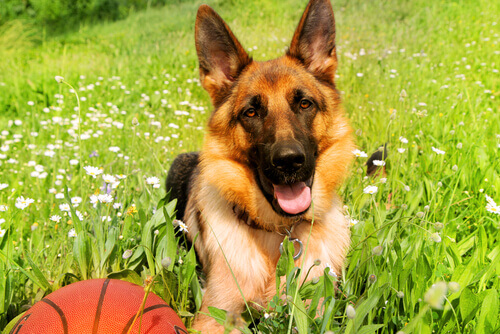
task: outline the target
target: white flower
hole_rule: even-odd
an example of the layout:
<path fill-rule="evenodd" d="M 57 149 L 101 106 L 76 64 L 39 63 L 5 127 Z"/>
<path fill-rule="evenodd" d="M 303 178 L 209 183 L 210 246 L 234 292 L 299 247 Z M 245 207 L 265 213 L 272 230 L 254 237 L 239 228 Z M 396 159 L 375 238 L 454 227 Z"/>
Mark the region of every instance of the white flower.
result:
<path fill-rule="evenodd" d="M 438 155 L 444 155 L 445 153 L 445 151 L 440 150 L 434 147 L 432 147 L 432 150 Z"/>
<path fill-rule="evenodd" d="M 368 157 L 367 153 L 365 153 L 365 152 L 358 149 L 356 149 L 351 152 L 357 157 Z"/>
<path fill-rule="evenodd" d="M 0 225 L 6 222 L 7 221 L 3 218 L 0 218 Z"/>
<path fill-rule="evenodd" d="M 404 188 L 405 191 L 410 191 L 410 187 L 407 185 L 405 185 Z"/>
<path fill-rule="evenodd" d="M 119 203 L 117 202 L 113 204 L 113 208 L 116 209 L 120 209 L 122 207 L 122 203 Z"/>
<path fill-rule="evenodd" d="M 109 216 L 102 216 L 101 218 L 102 222 L 106 222 L 105 221 L 109 222 L 113 219 Z"/>
<path fill-rule="evenodd" d="M 23 210 L 28 207 L 28 206 L 34 202 L 34 199 L 28 198 L 26 198 L 26 199 L 22 196 L 16 199 L 16 201 L 15 206 L 20 209 Z"/>
<path fill-rule="evenodd" d="M 441 237 L 438 232 L 436 232 L 431 235 L 431 239 L 435 242 L 438 243 L 442 241 Z"/>
<path fill-rule="evenodd" d="M 128 176 L 121 174 L 115 175 L 116 177 L 116 178 L 120 179 L 124 179 Z"/>
<path fill-rule="evenodd" d="M 4 205 L 0 205 L 0 212 L 6 212 L 8 210 L 8 206 Z"/>
<path fill-rule="evenodd" d="M 109 151 L 116 153 L 121 150 L 120 149 L 120 148 L 115 146 L 111 146 L 110 148 L 109 146 Z"/>
<path fill-rule="evenodd" d="M 54 215 L 49 218 L 51 221 L 57 222 L 56 223 L 60 221 L 61 219 L 62 218 L 58 215 Z"/>
<path fill-rule="evenodd" d="M 378 166 L 385 166 L 386 162 L 385 164 L 385 161 L 381 160 L 373 160 L 373 165 Z"/>
<path fill-rule="evenodd" d="M 346 308 L 346 314 L 347 318 L 352 319 L 354 319 L 356 314 L 356 312 L 353 306 L 349 304 L 348 304 Z"/>
<path fill-rule="evenodd" d="M 109 194 L 99 194 L 97 197 L 99 201 L 99 202 L 104 203 L 109 203 L 113 202 L 113 197 Z"/>
<path fill-rule="evenodd" d="M 381 178 L 380 181 L 381 183 L 385 184 L 387 182 L 387 178 Z"/>
<path fill-rule="evenodd" d="M 64 194 L 62 193 L 56 193 L 55 196 L 56 199 L 64 199 Z"/>
<path fill-rule="evenodd" d="M 115 183 L 116 181 L 116 177 L 112 175 L 106 174 L 105 173 L 102 177 L 104 181 L 104 182 L 109 183 Z"/>
<path fill-rule="evenodd" d="M 408 142 L 408 140 L 404 137 L 400 136 L 399 139 L 401 143 L 407 144 Z"/>
<path fill-rule="evenodd" d="M 500 206 L 498 206 L 494 200 L 489 196 L 485 194 L 486 200 L 487 201 L 486 210 L 489 212 L 497 214 L 500 214 Z"/>
<path fill-rule="evenodd" d="M 90 199 L 91 205 L 92 203 L 95 208 L 96 206 L 98 201 L 98 197 L 94 194 L 90 196 Z"/>
<path fill-rule="evenodd" d="M 404 148 L 397 148 L 397 151 L 402 154 L 403 153 L 407 150 Z"/>
<path fill-rule="evenodd" d="M 70 210 L 70 205 L 66 203 L 62 203 L 64 204 L 60 204 L 59 207 L 60 210 L 63 211 L 69 212 Z"/>
<path fill-rule="evenodd" d="M 3 237 L 5 235 L 6 231 L 5 229 L 0 229 L 0 237 Z"/>
<path fill-rule="evenodd" d="M 6 183 L 0 183 L 0 190 L 2 190 L 8 187 L 10 185 Z"/>
<path fill-rule="evenodd" d="M 77 237 L 77 234 L 74 228 L 72 229 L 68 232 L 68 237 L 70 238 Z"/>
<path fill-rule="evenodd" d="M 125 250 L 122 256 L 123 259 L 127 259 L 131 257 L 133 253 L 133 251 L 129 249 L 128 249 L 126 250 Z"/>
<path fill-rule="evenodd" d="M 149 177 L 146 179 L 146 183 L 150 185 L 152 185 L 159 184 L 160 182 L 159 178 L 158 178 L 154 176 L 153 177 Z"/>
<path fill-rule="evenodd" d="M 65 80 L 64 79 L 62 76 L 55 76 L 55 78 L 56 82 L 61 83 Z"/>
<path fill-rule="evenodd" d="M 352 226 L 350 227 L 354 226 L 359 223 L 359 220 L 354 219 L 350 218 L 349 219 L 349 226 Z"/>
<path fill-rule="evenodd" d="M 425 293 L 424 298 L 425 302 L 427 302 L 432 308 L 439 309 L 443 309 L 443 303 L 444 303 L 448 288 L 446 283 L 441 281 L 432 285 L 430 289 Z"/>
<path fill-rule="evenodd" d="M 188 230 L 187 225 L 183 222 L 179 220 L 176 220 L 177 226 L 178 226 L 180 231 L 182 232 L 186 232 L 187 234 Z"/>
<path fill-rule="evenodd" d="M 373 185 L 371 185 L 364 188 L 363 192 L 367 194 L 373 194 L 377 193 L 378 189 L 378 187 Z"/>
<path fill-rule="evenodd" d="M 327 274 L 335 278 L 338 278 L 337 274 L 334 272 L 330 264 L 328 263 L 325 264 L 325 265 L 328 269 L 327 273 L 329 273 Z"/>
<path fill-rule="evenodd" d="M 73 166 L 78 164 L 79 162 L 80 161 L 76 159 L 72 159 L 69 161 L 70 165 L 74 165 Z"/>
<path fill-rule="evenodd" d="M 74 207 L 76 207 L 82 202 L 82 198 L 80 197 L 76 197 L 78 196 L 71 198 L 71 203 L 72 203 Z"/>
<path fill-rule="evenodd" d="M 93 176 L 91 177 L 96 178 L 97 175 L 102 174 L 103 171 L 97 167 L 89 166 L 87 166 L 83 168 L 86 170 L 87 174 Z"/>

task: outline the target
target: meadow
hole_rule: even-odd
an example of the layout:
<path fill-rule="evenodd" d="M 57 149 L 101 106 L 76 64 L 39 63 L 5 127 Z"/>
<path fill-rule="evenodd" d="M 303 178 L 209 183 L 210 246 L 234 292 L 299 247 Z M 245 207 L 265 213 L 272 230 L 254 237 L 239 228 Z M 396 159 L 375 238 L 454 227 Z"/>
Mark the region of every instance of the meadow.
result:
<path fill-rule="evenodd" d="M 500 28 L 500 2 L 491 0 L 383 1 L 337 0 L 333 4 L 336 17 L 339 64 L 336 79 L 359 147 L 351 176 L 339 190 L 350 222 L 352 241 L 344 271 L 335 276 L 326 270 L 324 276 L 302 286 L 297 278 L 308 270 L 297 270 L 285 254 L 278 273 L 288 278 L 266 309 L 251 308 L 243 315 L 249 324 L 243 333 L 500 333 L 500 176 Z M 208 94 L 200 87 L 193 33 L 198 1 L 182 1 L 135 13 L 120 21 L 77 26 L 55 36 L 36 26 L 19 20 L 0 26 L 0 328 L 4 328 L 25 310 L 51 292 L 78 280 L 103 277 L 120 278 L 144 285 L 152 284 L 154 292 L 171 304 L 188 327 L 201 304 L 201 271 L 193 249 L 186 243 L 182 224 L 175 219 L 174 203 L 169 201 L 163 184 L 170 164 L 178 153 L 198 150 L 203 142 L 204 125 L 211 111 Z M 206 1 L 217 10 L 256 61 L 282 56 L 306 4 L 305 0 L 270 1 Z M 366 177 L 366 156 L 387 143 L 386 175 Z M 230 330 L 235 321 L 222 310 L 212 309 L 210 313 Z"/>

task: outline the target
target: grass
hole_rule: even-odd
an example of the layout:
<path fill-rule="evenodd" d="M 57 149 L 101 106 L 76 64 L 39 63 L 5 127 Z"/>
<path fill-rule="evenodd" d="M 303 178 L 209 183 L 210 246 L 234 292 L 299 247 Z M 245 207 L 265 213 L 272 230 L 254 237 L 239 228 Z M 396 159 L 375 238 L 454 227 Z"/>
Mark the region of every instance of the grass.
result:
<path fill-rule="evenodd" d="M 338 84 L 361 150 L 370 153 L 383 144 L 388 143 L 387 178 L 364 178 L 365 158 L 357 157 L 349 179 L 339 192 L 346 204 L 346 213 L 352 220 L 352 243 L 346 267 L 335 289 L 331 275 L 300 287 L 296 282 L 293 262 L 283 257 L 278 272 L 288 277 L 284 293 L 293 299 L 279 298 L 282 288 L 266 310 L 252 312 L 261 333 L 291 333 L 294 326 L 300 332 L 403 333 L 499 333 L 500 246 L 498 205 L 488 204 L 485 194 L 500 202 L 499 153 L 500 138 L 498 54 L 499 48 L 498 2 L 481 0 L 461 1 L 345 1 L 335 1 L 339 61 Z M 164 180 L 171 161 L 178 153 L 200 149 L 203 129 L 211 108 L 208 96 L 199 85 L 193 34 L 194 19 L 198 3 L 188 1 L 134 14 L 122 21 L 82 27 L 79 31 L 53 37 L 19 21 L 0 28 L 0 183 L 7 184 L 0 192 L 0 329 L 49 292 L 77 280 L 101 277 L 123 278 L 141 284 L 149 277 L 155 277 L 154 291 L 173 306 L 188 326 L 200 305 L 201 293 L 194 251 L 186 247 L 184 234 L 174 227 L 173 205 L 161 201 L 166 191 L 148 176 Z M 257 61 L 279 56 L 289 42 L 306 2 L 296 0 L 247 2 L 238 0 L 208 2 L 223 16 Z M 78 101 L 68 87 L 53 80 L 58 74 L 75 87 L 81 101 L 81 112 L 74 111 Z M 103 181 L 105 174 L 126 176 L 115 187 Z M 89 196 L 109 192 L 115 207 L 103 197 L 94 207 Z M 22 196 L 35 201 L 24 209 L 16 208 L 16 199 Z M 104 173 L 94 178 L 83 169 L 86 165 L 101 168 Z M 362 192 L 370 184 L 379 189 L 373 196 Z M 324 297 L 321 315 L 314 315 L 320 297 Z M 225 312 L 213 309 L 212 314 L 224 321 Z M 312 307 L 301 300 L 312 297 Z"/>

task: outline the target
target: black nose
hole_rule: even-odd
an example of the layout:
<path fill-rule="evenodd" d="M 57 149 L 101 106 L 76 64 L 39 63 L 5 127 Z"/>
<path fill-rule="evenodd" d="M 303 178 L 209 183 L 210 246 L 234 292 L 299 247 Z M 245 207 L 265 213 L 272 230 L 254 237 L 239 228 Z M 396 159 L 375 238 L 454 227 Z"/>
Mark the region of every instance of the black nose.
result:
<path fill-rule="evenodd" d="M 276 144 L 274 146 L 271 153 L 271 164 L 276 168 L 284 172 L 292 172 L 296 171 L 302 167 L 305 163 L 306 157 L 304 149 L 300 143 L 294 141 L 292 142 L 287 142 Z"/>

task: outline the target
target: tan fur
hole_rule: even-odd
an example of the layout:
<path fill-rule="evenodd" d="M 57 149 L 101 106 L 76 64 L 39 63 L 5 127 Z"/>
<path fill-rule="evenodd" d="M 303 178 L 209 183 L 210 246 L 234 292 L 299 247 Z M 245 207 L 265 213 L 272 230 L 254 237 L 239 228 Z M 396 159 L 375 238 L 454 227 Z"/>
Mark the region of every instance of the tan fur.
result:
<path fill-rule="evenodd" d="M 247 302 L 254 302 L 264 306 L 275 292 L 275 268 L 280 255 L 279 246 L 284 237 L 277 232 L 295 226 L 291 237 L 300 239 L 304 244 L 308 243 L 307 253 L 296 261 L 297 266 L 303 265 L 306 272 L 316 259 L 321 260 L 321 265 L 314 268 L 310 277 L 321 276 L 326 265 L 330 265 L 337 274 L 341 273 L 346 250 L 349 245 L 349 231 L 336 190 L 347 174 L 354 146 L 350 128 L 345 118 L 337 91 L 332 89 L 337 60 L 333 42 L 324 40 L 321 34 L 314 35 L 310 43 L 303 37 L 308 14 L 312 6 L 326 6 L 326 0 L 311 0 L 293 38 L 289 54 L 267 62 L 255 62 L 243 55 L 243 49 L 230 30 L 227 35 L 230 42 L 223 46 L 239 56 L 231 55 L 225 58 L 244 60 L 231 62 L 227 68 L 216 68 L 217 62 L 205 54 L 206 45 L 197 40 L 202 82 L 217 109 L 211 116 L 200 157 L 199 172 L 194 181 L 184 217 L 189 230 L 188 236 L 192 240 L 197 236 L 195 246 L 207 277 L 207 285 L 200 312 L 208 313 L 208 306 L 214 306 L 238 314 L 244 311 L 244 302 L 236 283 L 236 279 Z M 262 193 L 249 162 L 249 157 L 253 139 L 240 124 L 231 124 L 249 94 L 261 94 L 269 100 L 267 121 L 278 140 L 294 137 L 291 130 L 294 117 L 285 98 L 294 86 L 299 86 L 326 104 L 326 111 L 315 114 L 311 131 L 317 143 L 318 156 L 316 160 L 314 182 L 311 189 L 313 205 L 298 217 L 285 217 L 275 212 Z M 198 313 L 193 327 L 203 333 L 223 333 L 223 327 L 207 316 Z M 242 208 L 259 228 L 253 228 L 242 222 L 234 210 L 235 206 Z M 197 30 L 203 30 L 204 17 L 215 18 L 204 5 L 197 21 Z M 318 78 L 329 81 L 330 85 L 321 82 Z M 306 57 L 304 62 L 299 61 L 299 57 Z M 231 49 L 232 40 L 237 47 Z M 274 73 L 280 73 L 275 77 L 270 76 Z"/>

